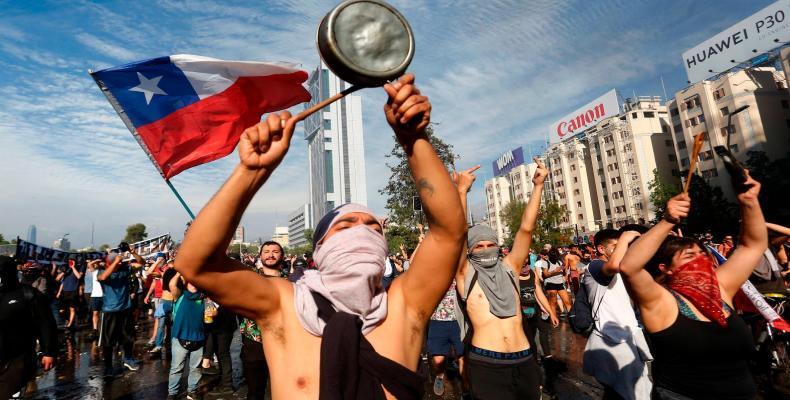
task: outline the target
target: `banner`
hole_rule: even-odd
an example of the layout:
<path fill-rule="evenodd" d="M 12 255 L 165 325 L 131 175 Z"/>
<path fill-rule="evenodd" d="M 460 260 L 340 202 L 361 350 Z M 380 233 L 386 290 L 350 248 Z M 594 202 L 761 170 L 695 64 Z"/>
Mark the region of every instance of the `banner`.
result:
<path fill-rule="evenodd" d="M 65 263 L 67 259 L 74 259 L 81 263 L 90 260 L 101 259 L 108 253 L 99 251 L 89 252 L 70 252 L 53 249 L 22 240 L 18 240 L 16 247 L 16 259 L 41 263 L 48 263 L 53 261 L 59 264 Z M 161 252 L 168 252 L 171 246 L 171 238 L 169 233 L 159 236 L 130 244 L 130 247 L 137 249 L 139 255 L 145 259 L 149 259 L 154 257 Z M 111 252 L 119 252 L 118 248 L 108 250 Z M 133 260 L 132 256 L 123 261 Z"/>
<path fill-rule="evenodd" d="M 620 112 L 620 108 L 615 89 L 613 89 L 608 92 L 552 124 L 550 128 L 549 136 L 551 145 L 571 137 L 595 125 L 602 120 L 609 117 L 618 115 Z"/>
<path fill-rule="evenodd" d="M 500 176 L 508 172 L 517 166 L 524 164 L 523 147 L 519 147 L 505 153 L 498 159 L 492 163 L 494 176 Z"/>
<path fill-rule="evenodd" d="M 790 40 L 790 0 L 781 0 L 772 4 L 694 47 L 686 51 L 682 55 L 689 82 L 693 84 L 730 69 L 758 55 L 783 45 Z"/>

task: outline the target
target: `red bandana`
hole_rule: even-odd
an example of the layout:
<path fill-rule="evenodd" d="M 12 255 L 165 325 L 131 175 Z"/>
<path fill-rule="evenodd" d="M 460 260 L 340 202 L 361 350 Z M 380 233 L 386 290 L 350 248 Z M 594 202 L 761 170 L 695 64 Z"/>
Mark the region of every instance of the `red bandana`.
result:
<path fill-rule="evenodd" d="M 670 289 L 680 294 L 687 299 L 707 318 L 723 327 L 727 326 L 726 318 L 722 309 L 722 299 L 713 262 L 707 254 L 700 254 L 692 260 L 678 267 L 668 276 L 667 285 Z"/>

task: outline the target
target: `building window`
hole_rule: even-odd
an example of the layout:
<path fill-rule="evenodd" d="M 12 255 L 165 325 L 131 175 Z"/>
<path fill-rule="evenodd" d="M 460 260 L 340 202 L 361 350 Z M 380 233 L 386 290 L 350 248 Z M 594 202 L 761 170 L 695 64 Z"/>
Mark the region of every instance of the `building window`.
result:
<path fill-rule="evenodd" d="M 729 115 L 729 111 L 728 107 L 724 106 L 726 107 L 724 107 L 720 109 L 721 113 L 722 116 L 726 116 Z"/>
<path fill-rule="evenodd" d="M 655 113 L 653 112 L 644 112 L 644 117 L 647 118 L 653 118 L 655 117 Z"/>
<path fill-rule="evenodd" d="M 674 177 L 680 177 L 680 171 L 676 169 L 673 168 L 671 171 L 671 175 Z"/>
<path fill-rule="evenodd" d="M 581 208 L 582 207 L 582 203 L 578 201 L 577 202 L 577 207 Z"/>
<path fill-rule="evenodd" d="M 324 137 L 324 143 L 331 143 L 332 141 L 333 140 L 329 137 Z"/>
<path fill-rule="evenodd" d="M 580 194 L 580 190 L 578 189 L 574 189 L 574 195 L 578 195 Z"/>
<path fill-rule="evenodd" d="M 713 94 L 714 99 L 718 100 L 725 96 L 725 93 L 723 88 L 719 88 L 721 89 L 716 90 Z"/>
<path fill-rule="evenodd" d="M 679 110 L 676 108 L 670 108 L 670 115 L 673 116 L 678 116 L 679 114 Z"/>
<path fill-rule="evenodd" d="M 669 154 L 669 161 L 676 162 L 677 160 L 677 158 L 675 154 Z"/>
<path fill-rule="evenodd" d="M 705 117 L 704 114 L 700 114 L 697 118 L 699 123 L 701 124 L 702 123 L 705 121 Z"/>
<path fill-rule="evenodd" d="M 638 114 L 634 112 L 634 113 L 631 114 L 632 118 L 632 119 L 636 119 L 638 118 Z"/>
<path fill-rule="evenodd" d="M 618 199 L 619 197 L 618 198 L 618 194 L 617 192 L 613 192 L 613 199 Z"/>
<path fill-rule="evenodd" d="M 610 209 L 607 208 L 605 211 L 606 211 L 606 215 L 609 216 L 611 215 L 611 213 Z"/>
<path fill-rule="evenodd" d="M 323 122 L 323 129 L 326 130 L 331 130 L 331 120 L 329 119 L 324 119 Z"/>
<path fill-rule="evenodd" d="M 571 165 L 571 170 L 574 171 L 576 170 L 576 166 L 575 165 Z"/>
<path fill-rule="evenodd" d="M 672 140 L 665 140 L 665 146 L 670 147 L 674 144 L 673 143 Z"/>
<path fill-rule="evenodd" d="M 605 193 L 603 196 L 604 202 L 608 202 L 609 200 L 608 201 L 608 197 Z"/>
<path fill-rule="evenodd" d="M 707 178 L 716 177 L 718 176 L 718 173 L 716 169 L 715 168 L 711 168 L 713 169 L 703 170 L 702 173 L 703 178 Z"/>
<path fill-rule="evenodd" d="M 689 166 L 689 159 L 685 157 L 681 159 L 681 167 L 684 167 Z"/>
<path fill-rule="evenodd" d="M 709 160 L 713 158 L 713 152 L 710 150 L 706 150 L 708 151 L 704 151 L 699 154 L 699 161 L 704 161 Z"/>
<path fill-rule="evenodd" d="M 789 105 L 788 100 L 781 100 L 781 105 L 783 109 L 787 109 L 790 108 L 790 103 Z"/>
<path fill-rule="evenodd" d="M 616 179 L 615 178 L 611 178 L 611 183 L 614 185 L 616 183 Z"/>
<path fill-rule="evenodd" d="M 736 153 L 740 150 L 738 150 L 738 145 L 736 144 L 731 144 L 730 147 L 731 152 Z"/>
<path fill-rule="evenodd" d="M 583 219 L 583 214 L 578 214 L 578 218 L 579 220 Z"/>
<path fill-rule="evenodd" d="M 679 141 L 678 144 L 678 149 L 685 149 L 687 146 L 686 142 L 684 141 Z"/>
<path fill-rule="evenodd" d="M 573 177 L 574 184 L 575 183 L 579 182 L 578 181 L 577 177 Z"/>
<path fill-rule="evenodd" d="M 325 179 L 325 188 L 327 193 L 334 193 L 334 182 L 333 173 L 332 154 L 332 150 L 325 150 L 324 155 Z"/>

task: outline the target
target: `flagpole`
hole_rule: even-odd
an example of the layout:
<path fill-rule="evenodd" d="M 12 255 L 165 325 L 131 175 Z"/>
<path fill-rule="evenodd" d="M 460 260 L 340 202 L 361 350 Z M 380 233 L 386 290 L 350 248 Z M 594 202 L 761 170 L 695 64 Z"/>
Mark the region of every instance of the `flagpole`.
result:
<path fill-rule="evenodd" d="M 196 218 L 181 196 L 164 173 L 148 149 L 128 117 L 120 106 L 120 105 L 114 97 L 99 79 L 94 75 L 92 70 L 89 69 L 88 72 L 107 99 L 118 116 L 120 117 L 124 124 L 136 140 L 167 184 L 191 218 L 193 220 Z"/>
<path fill-rule="evenodd" d="M 194 221 L 195 217 L 193 213 L 183 199 L 179 193 L 176 189 L 172 184 L 169 179 L 165 179 L 165 181 L 174 194 L 180 202 L 191 218 Z"/>

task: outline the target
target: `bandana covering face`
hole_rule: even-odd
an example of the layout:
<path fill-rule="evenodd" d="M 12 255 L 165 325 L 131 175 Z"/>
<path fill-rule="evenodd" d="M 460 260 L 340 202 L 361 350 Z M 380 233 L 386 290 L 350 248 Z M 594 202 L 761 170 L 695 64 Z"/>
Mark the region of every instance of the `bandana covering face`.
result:
<path fill-rule="evenodd" d="M 335 310 L 358 316 L 362 321 L 362 335 L 367 334 L 380 324 L 387 316 L 387 294 L 381 284 L 388 247 L 383 235 L 364 225 L 360 225 L 339 231 L 317 247 L 314 254 L 317 270 L 306 270 L 302 278 L 295 283 L 295 307 L 299 321 L 306 330 L 316 336 L 321 336 L 326 324 L 318 316 L 318 308 L 310 292 L 317 292 L 330 301 Z M 340 207 L 329 214 L 331 221 L 321 233 L 316 242 L 320 242 L 328 230 L 340 217 L 351 212 L 363 212 L 373 215 L 371 211 L 363 206 L 351 204 Z"/>
<path fill-rule="evenodd" d="M 478 282 L 490 305 L 489 310 L 492 314 L 500 318 L 516 316 L 517 300 L 513 282 L 514 278 L 510 269 L 499 261 L 498 255 L 499 247 L 469 253 L 468 258 L 470 263 L 477 273 L 478 277 Z M 489 227 L 482 225 L 476 225 L 468 230 L 468 247 L 470 251 L 481 241 L 497 242 L 496 233 Z M 469 294 L 472 274 L 467 274 L 465 285 L 467 289 L 467 298 Z"/>
<path fill-rule="evenodd" d="M 701 254 L 690 261 L 676 268 L 668 277 L 667 284 L 668 288 L 680 294 L 687 299 L 707 318 L 723 327 L 727 326 L 726 318 L 722 309 L 722 300 L 718 282 L 713 263 L 707 254 Z"/>

